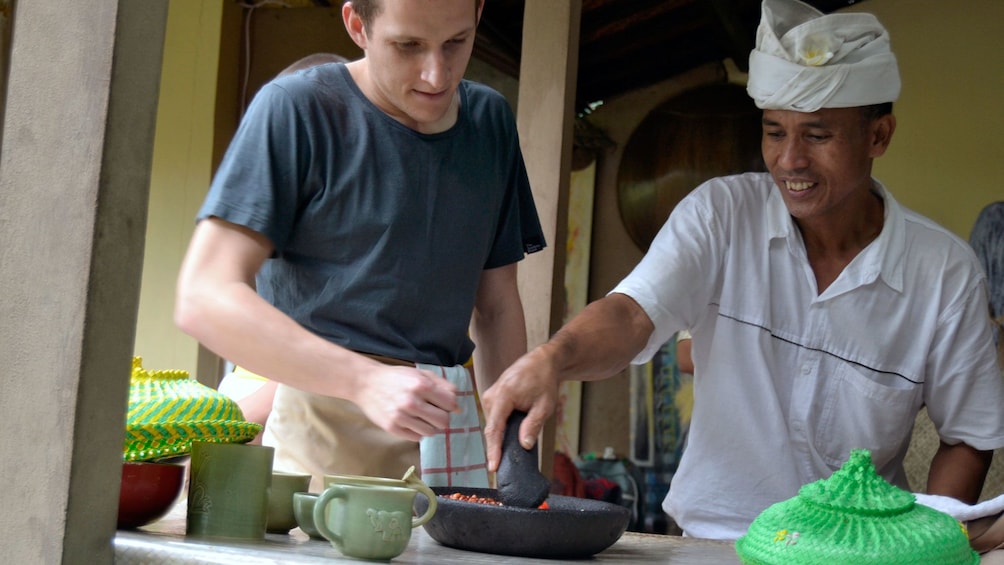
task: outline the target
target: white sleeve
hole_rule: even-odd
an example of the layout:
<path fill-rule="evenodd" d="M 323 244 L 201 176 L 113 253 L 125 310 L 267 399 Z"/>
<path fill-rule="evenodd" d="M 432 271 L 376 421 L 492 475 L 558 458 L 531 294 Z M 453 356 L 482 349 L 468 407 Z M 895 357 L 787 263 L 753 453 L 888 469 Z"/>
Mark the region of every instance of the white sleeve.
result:
<path fill-rule="evenodd" d="M 719 180 L 705 183 L 693 191 L 678 204 L 656 236 L 642 260 L 611 292 L 627 295 L 637 302 L 647 314 L 656 328 L 645 347 L 631 362 L 639 364 L 649 361 L 662 345 L 672 339 L 675 332 L 692 328 L 695 322 L 707 308 L 717 290 L 725 230 L 721 222 L 721 215 L 713 213 L 712 192 L 721 188 Z"/>

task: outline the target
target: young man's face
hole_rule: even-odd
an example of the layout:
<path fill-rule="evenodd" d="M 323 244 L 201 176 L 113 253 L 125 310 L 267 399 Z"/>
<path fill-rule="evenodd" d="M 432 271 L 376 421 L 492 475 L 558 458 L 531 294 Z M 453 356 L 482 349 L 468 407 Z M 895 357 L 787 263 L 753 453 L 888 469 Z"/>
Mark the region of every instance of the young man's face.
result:
<path fill-rule="evenodd" d="M 865 119 L 860 108 L 836 108 L 807 113 L 785 110 L 764 110 L 763 115 L 762 155 L 792 217 L 804 220 L 828 216 L 839 218 L 856 212 L 855 207 L 871 189 L 871 160 L 884 153 L 892 133 L 895 123 L 891 115 L 871 121 Z"/>
<path fill-rule="evenodd" d="M 416 130 L 437 129 L 436 124 L 445 119 L 454 101 L 454 95 L 471 56 L 479 13 L 475 2 L 471 0 L 382 0 L 382 8 L 365 35 L 363 48 L 366 52 L 369 94 L 375 98 L 374 102 L 386 112 Z"/>

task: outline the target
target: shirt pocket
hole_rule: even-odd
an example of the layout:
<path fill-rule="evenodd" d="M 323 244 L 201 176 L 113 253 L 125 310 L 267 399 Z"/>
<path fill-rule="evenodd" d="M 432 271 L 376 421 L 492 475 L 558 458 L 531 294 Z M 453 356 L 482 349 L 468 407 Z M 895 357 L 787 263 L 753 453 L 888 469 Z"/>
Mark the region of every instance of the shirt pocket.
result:
<path fill-rule="evenodd" d="M 896 387 L 880 383 L 850 365 L 843 363 L 837 367 L 824 388 L 822 408 L 816 427 L 816 449 L 823 461 L 832 468 L 837 469 L 848 459 L 851 449 L 866 449 L 871 452 L 872 460 L 877 469 L 881 469 L 898 454 L 901 446 L 910 435 L 918 408 L 916 398 L 920 391 L 919 385 L 911 384 L 907 387 Z"/>

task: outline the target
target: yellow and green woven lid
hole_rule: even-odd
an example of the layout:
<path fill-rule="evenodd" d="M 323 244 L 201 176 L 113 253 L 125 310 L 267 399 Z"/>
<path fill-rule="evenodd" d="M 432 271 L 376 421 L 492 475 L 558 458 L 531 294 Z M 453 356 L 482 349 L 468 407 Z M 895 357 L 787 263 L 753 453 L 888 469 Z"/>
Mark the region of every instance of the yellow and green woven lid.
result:
<path fill-rule="evenodd" d="M 746 534 L 736 541 L 736 551 L 742 563 L 748 565 L 965 565 L 979 564 L 979 555 L 970 547 L 966 527 L 950 515 L 916 503 L 914 495 L 889 483 L 878 475 L 867 450 L 853 450 L 848 461 L 830 477 L 804 485 L 796 496 L 768 507 L 753 521 Z"/>
<path fill-rule="evenodd" d="M 253 439 L 262 429 L 262 425 L 247 421 L 235 401 L 223 394 L 190 378 L 188 372 L 179 370 L 149 371 L 143 369 L 141 357 L 133 357 L 124 448 L 124 461 L 148 461 L 185 455 L 190 452 L 192 441 L 227 443 L 244 443 Z"/>

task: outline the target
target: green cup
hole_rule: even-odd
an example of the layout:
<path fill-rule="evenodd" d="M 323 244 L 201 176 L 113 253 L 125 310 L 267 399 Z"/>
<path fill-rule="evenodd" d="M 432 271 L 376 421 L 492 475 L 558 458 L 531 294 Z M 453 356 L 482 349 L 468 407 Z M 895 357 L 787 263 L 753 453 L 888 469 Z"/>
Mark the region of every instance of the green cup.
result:
<path fill-rule="evenodd" d="M 189 489 L 186 522 L 186 535 L 196 537 L 255 540 L 264 538 L 268 513 L 268 502 L 274 452 L 273 447 L 227 443 L 192 442 Z"/>
<path fill-rule="evenodd" d="M 312 476 L 308 474 L 273 471 L 271 479 L 271 486 L 268 499 L 267 532 L 285 534 L 298 525 L 294 514 L 293 495 L 299 492 L 308 492 Z"/>
<path fill-rule="evenodd" d="M 410 488 L 421 494 L 427 498 L 431 513 L 435 513 L 438 503 L 436 494 L 416 474 L 412 465 L 405 473 L 401 479 L 355 475 L 324 474 L 324 487 L 327 488 L 334 484 L 346 484 Z"/>
<path fill-rule="evenodd" d="M 316 502 L 319 497 L 319 493 L 299 492 L 293 493 L 293 506 L 295 519 L 299 528 L 311 538 L 321 540 L 326 540 L 317 529 L 314 523 L 313 513 Z"/>
<path fill-rule="evenodd" d="M 425 523 L 432 518 L 434 511 L 431 504 L 426 513 L 418 517 L 413 516 L 413 504 L 417 491 L 407 487 L 334 483 L 318 497 L 314 507 L 314 524 L 320 534 L 345 556 L 362 559 L 388 561 L 404 552 L 410 539 L 412 529 Z"/>

